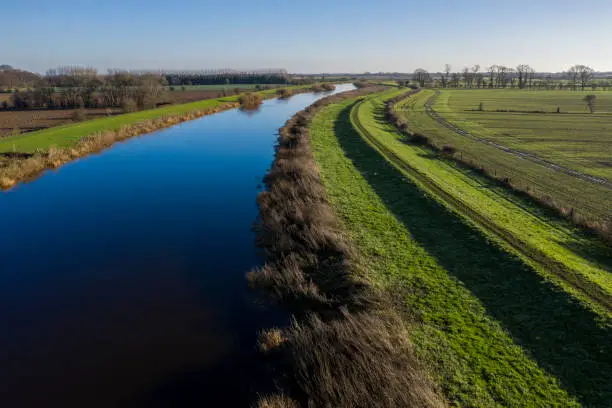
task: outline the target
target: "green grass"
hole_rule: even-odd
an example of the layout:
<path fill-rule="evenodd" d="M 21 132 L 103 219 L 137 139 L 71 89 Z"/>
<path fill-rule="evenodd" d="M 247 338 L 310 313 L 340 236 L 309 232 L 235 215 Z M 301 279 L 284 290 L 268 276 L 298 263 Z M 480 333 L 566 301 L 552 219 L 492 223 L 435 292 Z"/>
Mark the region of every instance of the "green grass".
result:
<path fill-rule="evenodd" d="M 569 278 L 576 280 L 578 285 L 584 284 L 585 289 L 580 291 L 555 276 L 555 272 L 540 267 L 541 272 L 565 289 L 588 302 L 590 294 L 595 291 L 593 298 L 597 299 L 600 295 L 607 300 L 612 299 L 612 258 L 608 246 L 593 237 L 587 236 L 564 220 L 559 219 L 530 202 L 515 195 L 507 189 L 436 155 L 426 148 L 404 143 L 403 136 L 384 120 L 384 104 L 387 99 L 398 94 L 398 91 L 376 95 L 362 102 L 356 111 L 358 120 L 366 127 L 368 132 L 402 161 L 408 164 L 449 195 L 460 201 L 460 207 L 467 207 L 478 214 L 478 219 L 472 219 L 474 223 L 487 224 L 481 227 L 495 226 L 494 234 L 501 230 L 503 236 L 518 242 L 518 246 L 528 254 L 536 251 L 564 267 L 558 273 L 570 274 Z M 463 209 L 453 203 L 453 208 L 459 211 Z M 594 305 L 599 306 L 595 300 Z"/>
<path fill-rule="evenodd" d="M 534 153 L 543 158 L 578 171 L 612 180 L 612 93 L 597 91 L 574 92 L 570 91 L 457 90 L 442 92 L 434 107 L 442 116 L 473 134 L 493 140 L 506 146 Z M 596 94 L 597 112 L 590 115 L 583 98 L 588 94 Z M 496 112 L 497 110 L 532 111 L 543 111 L 548 114 L 508 112 Z M 485 111 L 475 111 L 482 101 Z M 558 106 L 561 110 L 562 114 L 550 114 L 556 111 Z"/>
<path fill-rule="evenodd" d="M 196 110 L 201 110 L 218 107 L 228 102 L 238 102 L 239 95 L 231 96 L 171 106 L 87 121 L 81 123 L 65 125 L 28 133 L 21 135 L 8 137 L 0 139 L 0 152 L 33 152 L 37 149 L 47 149 L 52 146 L 63 147 L 73 146 L 83 137 L 105 130 L 118 130 L 122 126 L 153 119 L 168 115 L 180 115 Z M 276 90 L 272 89 L 259 92 L 264 98 L 276 97 Z M 302 85 L 293 89 L 304 88 Z"/>
<path fill-rule="evenodd" d="M 350 102 L 330 106 L 316 116 L 311 125 L 311 137 L 315 155 L 330 201 L 345 225 L 348 234 L 357 247 L 374 280 L 400 294 L 403 305 L 414 320 L 411 331 L 416 350 L 440 385 L 452 405 L 464 407 L 570 407 L 578 405 L 566 390 L 589 406 L 606 407 L 612 397 L 609 379 L 611 374 L 610 328 L 598 323 L 597 315 L 545 280 L 519 258 L 493 242 L 469 223 L 426 194 L 367 144 L 350 125 Z"/>
<path fill-rule="evenodd" d="M 612 132 L 606 135 L 604 131 L 606 125 L 600 129 L 597 138 L 608 143 L 582 143 L 576 132 L 572 133 L 555 127 L 555 123 L 560 123 L 564 120 L 572 120 L 574 129 L 584 128 L 593 130 L 603 122 L 612 123 L 612 116 L 606 113 L 591 115 L 578 113 L 560 114 L 531 114 L 484 112 L 473 112 L 466 109 L 477 109 L 479 102 L 483 101 L 484 109 L 533 109 L 537 106 L 552 110 L 552 105 L 544 104 L 547 94 L 552 98 L 574 98 L 580 100 L 582 93 L 557 91 L 471 90 L 442 91 L 434 107 L 441 115 L 477 136 L 493 140 L 517 149 L 543 155 L 546 159 L 600 176 L 609 174 L 602 163 L 598 171 L 596 162 L 608 162 L 612 154 Z M 437 146 L 450 145 L 455 147 L 463 159 L 485 169 L 501 178 L 506 177 L 515 185 L 540 197 L 551 197 L 560 206 L 568 209 L 574 208 L 578 214 L 594 220 L 612 220 L 609 204 L 612 200 L 612 189 L 588 182 L 527 160 L 521 159 L 496 148 L 457 134 L 433 120 L 426 112 L 424 106 L 427 100 L 434 95 L 434 91 L 425 90 L 398 105 L 398 113 L 407 119 L 410 130 L 428 136 Z M 464 118 L 506 118 L 494 125 L 490 123 L 482 127 L 473 121 L 459 120 L 460 116 Z M 572 111 L 581 109 L 579 103 L 574 100 L 574 104 L 566 103 L 564 108 Z M 607 94 L 601 92 L 601 109 L 608 109 Z M 492 136 L 490 132 L 506 133 L 516 136 Z M 590 165 L 574 165 L 579 162 L 585 163 L 589 156 Z M 450 111 L 449 103 L 461 112 Z M 510 101 L 517 99 L 523 100 L 522 104 Z M 515 143 L 507 142 L 515 137 Z M 548 154 L 542 146 L 547 146 Z M 457 103 L 459 99 L 463 100 L 462 104 Z M 528 102 L 532 97 L 536 101 Z M 479 133 L 483 128 L 487 132 Z"/>

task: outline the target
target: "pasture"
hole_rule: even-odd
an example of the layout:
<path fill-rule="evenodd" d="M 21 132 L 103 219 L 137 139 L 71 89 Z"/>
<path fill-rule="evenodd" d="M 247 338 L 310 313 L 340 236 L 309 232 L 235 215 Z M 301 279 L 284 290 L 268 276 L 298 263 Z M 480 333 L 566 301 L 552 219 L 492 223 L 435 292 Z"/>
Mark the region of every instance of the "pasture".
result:
<path fill-rule="evenodd" d="M 576 398 L 594 406 L 604 406 L 609 393 L 605 372 L 609 372 L 609 359 L 601 360 L 597 369 L 581 362 L 598 357 L 609 333 L 596 323 L 594 314 L 563 291 L 559 291 L 521 260 L 494 243 L 455 213 L 449 211 L 391 164 L 356 131 L 352 111 L 361 124 L 380 138 L 400 149 L 403 144 L 393 136 L 393 128 L 385 124 L 380 112 L 381 100 L 355 105 L 350 101 L 331 106 L 316 116 L 310 128 L 314 152 L 330 202 L 341 218 L 351 240 L 357 247 L 370 277 L 395 294 L 398 308 L 407 314 L 413 343 L 419 356 L 441 387 L 451 406 L 481 407 L 502 406 L 578 406 Z M 420 158 L 422 166 L 437 166 L 423 151 L 409 159 Z M 560 351 L 556 342 L 563 337 L 567 347 Z"/>
<path fill-rule="evenodd" d="M 516 189 L 526 192 L 553 207 L 594 222 L 609 222 L 612 217 L 609 204 L 612 200 L 612 190 L 604 183 L 590 181 L 568 174 L 569 170 L 585 173 L 585 177 L 597 177 L 612 176 L 606 168 L 611 156 L 612 134 L 605 134 L 612 124 L 612 115 L 606 112 L 612 102 L 605 93 L 598 93 L 601 111 L 594 114 L 583 113 L 586 106 L 580 99 L 585 96 L 581 92 L 498 90 L 443 90 L 438 97 L 434 90 L 424 90 L 397 104 L 396 111 L 407 123 L 409 131 L 423 135 L 434 145 L 441 149 L 445 146 L 451 146 L 456 150 L 455 157 L 501 180 L 505 180 Z M 555 102 L 563 102 L 560 113 L 547 113 L 497 112 L 497 110 L 541 110 L 556 111 Z M 512 149 L 551 162 L 547 164 L 506 151 Z M 571 122 L 571 129 L 568 124 L 559 125 L 565 120 Z M 483 111 L 478 111 L 481 100 L 483 104 Z M 564 172 L 553 166 L 564 166 Z"/>
<path fill-rule="evenodd" d="M 612 180 L 612 93 L 597 91 L 535 91 L 513 90 L 443 90 L 432 106 L 440 115 L 454 124 L 476 136 L 493 140 L 505 146 L 532 153 L 552 162 L 587 174 Z M 595 113 L 591 114 L 583 99 L 590 94 L 596 95 Z M 483 110 L 479 111 L 481 102 Z"/>

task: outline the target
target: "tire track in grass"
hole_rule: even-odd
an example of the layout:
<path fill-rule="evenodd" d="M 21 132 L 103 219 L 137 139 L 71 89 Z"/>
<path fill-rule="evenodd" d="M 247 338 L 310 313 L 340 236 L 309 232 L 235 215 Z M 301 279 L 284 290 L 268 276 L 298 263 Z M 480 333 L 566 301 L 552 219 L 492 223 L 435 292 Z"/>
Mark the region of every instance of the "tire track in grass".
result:
<path fill-rule="evenodd" d="M 465 130 L 457 126 L 440 115 L 433 107 L 434 102 L 440 94 L 439 90 L 425 102 L 425 112 L 434 120 L 441 125 L 449 129 L 458 135 L 469 138 L 478 142 L 483 143 L 496 148 L 514 156 L 520 158 L 534 162 L 549 168 L 594 184 L 601 185 L 612 190 L 612 183 L 606 179 L 589 175 L 584 173 L 573 170 L 544 159 L 534 154 L 507 147 L 490 140 L 476 136 Z"/>
<path fill-rule="evenodd" d="M 559 379 L 563 387 L 581 399 L 587 406 L 606 407 L 612 393 L 608 379 L 611 372 L 609 329 L 597 325 L 593 313 L 538 275 L 520 259 L 487 240 L 484 235 L 410 182 L 350 127 L 350 105 L 336 120 L 331 138 L 318 141 L 317 158 L 322 163 L 337 160 L 325 158 L 334 154 L 334 143 L 339 143 L 346 157 L 337 165 L 321 165 L 326 186 L 332 185 L 333 201 L 372 267 L 372 272 L 387 280 L 391 291 L 403 285 L 407 307 L 424 326 L 418 337 L 423 355 L 432 365 L 435 375 L 439 375 L 451 402 L 457 406 L 566 407 L 575 405 L 534 362 Z M 527 353 L 513 345 L 505 330 Z M 349 170 L 352 175 L 338 176 Z"/>
<path fill-rule="evenodd" d="M 560 262 L 550 258 L 541 251 L 528 245 L 477 211 L 447 192 L 424 174 L 404 161 L 394 152 L 382 144 L 372 135 L 367 130 L 360 122 L 357 113 L 363 101 L 353 108 L 351 112 L 351 120 L 361 136 L 391 163 L 408 174 L 423 185 L 425 189 L 459 213 L 463 215 L 488 232 L 499 238 L 513 249 L 544 269 L 550 271 L 592 301 L 604 307 L 607 312 L 612 313 L 612 299 L 601 287 L 584 278 L 581 274 L 570 269 Z"/>

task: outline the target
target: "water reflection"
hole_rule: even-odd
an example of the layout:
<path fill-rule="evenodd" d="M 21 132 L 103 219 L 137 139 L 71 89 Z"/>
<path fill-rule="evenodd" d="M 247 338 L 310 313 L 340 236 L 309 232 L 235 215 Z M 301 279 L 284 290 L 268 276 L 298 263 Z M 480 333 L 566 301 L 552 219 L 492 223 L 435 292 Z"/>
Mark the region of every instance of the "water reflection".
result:
<path fill-rule="evenodd" d="M 302 94 L 285 101 L 267 100 L 258 111 L 251 114 L 236 109 L 200 119 L 116 145 L 101 153 L 73 162 L 0 196 L 0 260 L 0 406 L 14 408 L 29 407 L 190 407 L 217 406 L 221 400 L 225 406 L 247 406 L 254 394 L 268 386 L 254 347 L 257 329 L 283 321 L 280 313 L 255 307 L 243 274 L 261 262 L 250 226 L 257 216 L 256 197 L 260 180 L 272 162 L 277 129 L 293 114 L 323 95 Z"/>

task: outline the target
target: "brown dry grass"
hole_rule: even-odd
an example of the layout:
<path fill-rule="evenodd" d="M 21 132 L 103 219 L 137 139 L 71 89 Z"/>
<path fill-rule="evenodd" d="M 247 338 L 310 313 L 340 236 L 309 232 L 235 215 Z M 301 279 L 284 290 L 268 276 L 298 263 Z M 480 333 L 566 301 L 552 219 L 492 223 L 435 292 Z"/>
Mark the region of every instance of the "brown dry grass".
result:
<path fill-rule="evenodd" d="M 269 395 L 260 397 L 257 403 L 256 408 L 298 408 L 299 404 L 290 398 L 281 393 L 277 395 Z"/>
<path fill-rule="evenodd" d="M 263 99 L 261 95 L 256 93 L 249 93 L 244 94 L 240 96 L 239 101 L 242 109 L 257 109 L 262 103 Z"/>
<path fill-rule="evenodd" d="M 265 250 L 267 257 L 265 266 L 249 273 L 248 279 L 251 286 L 264 291 L 294 312 L 293 324 L 282 331 L 282 343 L 275 354 L 276 363 L 283 367 L 286 375 L 282 385 L 283 391 L 305 406 L 354 407 L 442 407 L 444 403 L 414 357 L 404 323 L 398 318 L 385 294 L 371 284 L 358 262 L 358 257 L 350 242 L 342 235 L 342 228 L 328 202 L 310 147 L 307 126 L 316 111 L 320 108 L 348 97 L 355 97 L 381 89 L 370 89 L 332 96 L 321 100 L 293 117 L 280 132 L 274 165 L 265 179 L 267 189 L 258 198 L 261 216 L 256 228 L 259 246 Z M 277 344 L 275 336 L 265 337 L 264 348 Z"/>

